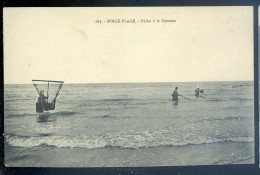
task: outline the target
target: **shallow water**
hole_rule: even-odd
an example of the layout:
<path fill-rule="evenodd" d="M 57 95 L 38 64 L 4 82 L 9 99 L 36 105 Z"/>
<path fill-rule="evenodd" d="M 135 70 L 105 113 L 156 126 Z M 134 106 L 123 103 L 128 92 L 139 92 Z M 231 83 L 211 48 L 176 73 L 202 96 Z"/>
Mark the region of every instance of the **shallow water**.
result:
<path fill-rule="evenodd" d="M 204 83 L 136 83 L 114 84 L 64 84 L 57 99 L 56 110 L 39 115 L 35 111 L 35 103 L 37 99 L 37 93 L 33 85 L 5 85 L 4 93 L 5 97 L 4 117 L 5 123 L 5 165 L 10 166 L 49 166 L 64 167 L 71 166 L 75 167 L 126 166 L 165 166 L 188 165 L 228 164 L 245 163 L 254 163 L 254 108 L 253 82 L 206 82 Z M 179 102 L 176 106 L 171 100 L 171 94 L 175 86 L 179 87 L 178 93 L 190 99 L 190 100 L 179 97 Z M 204 97 L 196 98 L 193 93 L 198 84 L 205 92 Z"/>

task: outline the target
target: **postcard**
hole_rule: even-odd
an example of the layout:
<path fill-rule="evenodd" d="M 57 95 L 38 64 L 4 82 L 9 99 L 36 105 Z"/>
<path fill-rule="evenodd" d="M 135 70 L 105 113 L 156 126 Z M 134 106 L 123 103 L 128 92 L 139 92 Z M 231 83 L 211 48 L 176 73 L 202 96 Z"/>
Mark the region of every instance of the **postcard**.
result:
<path fill-rule="evenodd" d="M 3 8 L 4 44 L 4 113 L 5 163 L 6 167 L 135 167 L 248 164 L 254 164 L 254 49 L 253 26 L 253 6 L 225 6 L 205 7 L 90 7 L 50 8 L 37 7 L 19 8 Z"/>

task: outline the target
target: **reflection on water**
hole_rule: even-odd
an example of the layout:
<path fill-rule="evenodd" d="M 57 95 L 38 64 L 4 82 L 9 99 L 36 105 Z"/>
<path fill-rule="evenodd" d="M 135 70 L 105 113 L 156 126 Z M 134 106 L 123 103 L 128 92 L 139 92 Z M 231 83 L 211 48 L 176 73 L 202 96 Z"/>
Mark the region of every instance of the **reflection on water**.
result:
<path fill-rule="evenodd" d="M 57 116 L 50 115 L 52 114 L 48 112 L 43 112 L 45 113 L 40 113 L 38 119 L 37 117 L 37 122 L 40 123 L 51 122 L 55 122 L 57 120 Z"/>
<path fill-rule="evenodd" d="M 173 105 L 178 105 L 178 102 L 173 101 Z"/>

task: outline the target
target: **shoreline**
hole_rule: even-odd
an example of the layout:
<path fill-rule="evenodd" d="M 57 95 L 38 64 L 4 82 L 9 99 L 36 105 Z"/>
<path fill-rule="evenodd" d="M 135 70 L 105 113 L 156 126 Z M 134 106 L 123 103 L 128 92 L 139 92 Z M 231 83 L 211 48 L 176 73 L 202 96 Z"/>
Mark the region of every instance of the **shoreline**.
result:
<path fill-rule="evenodd" d="M 152 148 L 132 149 L 110 148 L 87 149 L 79 148 L 63 148 L 51 147 L 43 145 L 43 146 L 27 148 L 13 147 L 11 146 L 5 150 L 5 155 L 9 155 L 9 157 L 5 157 L 5 165 L 8 167 L 139 167 L 162 166 L 182 166 L 205 165 L 216 165 L 239 164 L 254 164 L 254 142 L 248 143 L 237 143 L 220 143 L 196 145 L 188 145 L 184 147 L 160 147 Z"/>

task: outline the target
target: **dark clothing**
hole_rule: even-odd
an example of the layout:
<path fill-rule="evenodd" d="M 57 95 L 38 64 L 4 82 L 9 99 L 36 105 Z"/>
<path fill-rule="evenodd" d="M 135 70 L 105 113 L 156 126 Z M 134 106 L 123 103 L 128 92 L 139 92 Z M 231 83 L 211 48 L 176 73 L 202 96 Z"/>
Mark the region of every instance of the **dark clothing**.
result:
<path fill-rule="evenodd" d="M 45 95 L 40 95 L 38 98 L 38 102 L 42 104 L 43 105 L 44 105 L 48 102 L 46 100 L 49 98 L 44 96 Z"/>
<path fill-rule="evenodd" d="M 37 102 L 36 105 L 36 112 L 40 113 L 43 112 L 44 112 L 43 107 L 41 104 L 42 103 Z"/>
<path fill-rule="evenodd" d="M 41 94 L 38 98 L 38 102 L 36 104 L 36 110 L 37 112 L 41 112 L 50 110 L 54 110 L 55 108 L 56 99 L 54 99 L 51 103 L 47 102 L 48 97 L 45 97 L 45 96 Z"/>
<path fill-rule="evenodd" d="M 178 94 L 177 90 L 174 90 L 172 94 L 172 101 L 174 101 L 178 102 Z"/>
<path fill-rule="evenodd" d="M 200 91 L 198 87 L 195 91 L 195 96 L 198 97 L 199 97 L 199 96 Z"/>
<path fill-rule="evenodd" d="M 48 103 L 45 105 L 45 109 L 46 111 L 50 110 L 54 110 L 55 108 L 55 101 L 57 100 L 52 101 L 54 102 Z"/>

